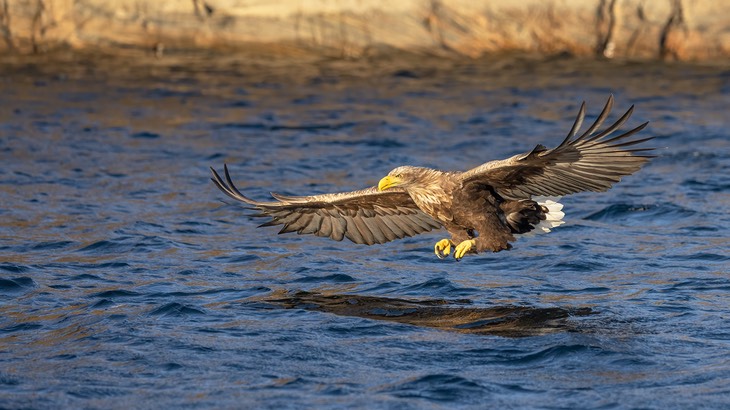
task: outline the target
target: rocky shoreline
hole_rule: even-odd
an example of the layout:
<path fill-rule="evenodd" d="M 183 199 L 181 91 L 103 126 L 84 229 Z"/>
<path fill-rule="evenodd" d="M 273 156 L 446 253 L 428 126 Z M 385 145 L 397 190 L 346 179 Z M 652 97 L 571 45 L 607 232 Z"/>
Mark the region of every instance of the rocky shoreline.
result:
<path fill-rule="evenodd" d="M 274 0 L 266 2 L 231 0 L 170 0 L 163 2 L 151 0 L 0 0 L 0 55 L 21 55 L 50 53 L 60 50 L 87 51 L 100 50 L 113 54 L 130 49 L 147 51 L 159 57 L 167 53 L 188 50 L 215 50 L 308 57 L 363 58 L 406 52 L 432 55 L 477 58 L 496 53 L 512 52 L 586 57 L 694 61 L 724 60 L 730 57 L 730 16 L 718 12 L 717 2 L 677 0 L 648 1 L 640 0 L 574 0 L 478 1 L 400 0 L 396 2 L 379 0 Z"/>

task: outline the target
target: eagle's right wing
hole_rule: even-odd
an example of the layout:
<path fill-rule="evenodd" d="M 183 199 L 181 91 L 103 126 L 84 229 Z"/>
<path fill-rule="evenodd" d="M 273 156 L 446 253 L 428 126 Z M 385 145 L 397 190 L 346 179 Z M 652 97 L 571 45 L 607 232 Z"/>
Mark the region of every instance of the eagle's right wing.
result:
<path fill-rule="evenodd" d="M 259 202 L 246 197 L 236 188 L 231 179 L 226 165 L 224 165 L 225 182 L 212 167 L 213 176 L 212 180 L 220 190 L 232 198 L 245 203 L 261 212 L 255 216 L 271 217 L 271 220 L 260 226 L 284 225 L 279 233 L 296 232 L 300 234 L 312 234 L 329 238 L 339 241 L 346 238 L 357 244 L 380 244 L 440 228 L 441 224 L 420 210 L 404 190 L 395 189 L 379 192 L 376 187 L 351 192 L 306 196 L 286 196 L 271 193 L 277 202 Z"/>

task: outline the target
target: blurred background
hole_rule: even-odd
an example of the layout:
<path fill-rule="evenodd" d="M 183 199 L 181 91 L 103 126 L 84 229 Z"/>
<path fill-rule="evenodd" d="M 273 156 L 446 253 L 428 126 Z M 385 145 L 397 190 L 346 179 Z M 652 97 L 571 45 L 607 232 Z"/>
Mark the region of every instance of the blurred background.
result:
<path fill-rule="evenodd" d="M 67 49 L 108 52 L 112 49 L 148 49 L 161 55 L 167 50 L 215 49 L 226 50 L 256 49 L 288 54 L 356 58 L 405 51 L 455 55 L 473 58 L 496 52 L 526 52 L 648 59 L 699 60 L 727 58 L 730 53 L 730 19 L 719 11 L 729 5 L 727 1 L 647 0 L 531 0 L 516 2 L 507 0 L 479 1 L 402 0 L 397 2 L 380 0 L 280 0 L 262 1 L 228 0 L 173 0 L 162 2 L 147 0 L 1 0 L 0 5 L 0 32 L 4 41 L 0 45 L 6 51 L 25 54 Z"/>

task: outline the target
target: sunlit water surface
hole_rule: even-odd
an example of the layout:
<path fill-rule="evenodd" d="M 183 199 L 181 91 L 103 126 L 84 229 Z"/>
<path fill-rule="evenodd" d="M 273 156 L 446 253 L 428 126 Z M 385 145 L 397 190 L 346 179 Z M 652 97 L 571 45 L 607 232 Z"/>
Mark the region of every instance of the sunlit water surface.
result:
<path fill-rule="evenodd" d="M 681 408 L 730 406 L 730 263 L 728 225 L 730 221 L 730 70 L 715 67 L 550 61 L 513 58 L 457 63 L 445 61 L 282 63 L 210 58 L 155 62 L 18 62 L 2 66 L 0 109 L 0 407 L 5 408 L 254 408 L 451 408 L 457 406 L 481 408 Z M 590 118 L 594 118 L 611 92 L 617 97 L 614 118 L 636 103 L 629 126 L 651 121 L 644 135 L 655 135 L 658 158 L 607 193 L 564 197 L 567 224 L 548 235 L 519 240 L 512 251 L 439 261 L 431 250 L 443 231 L 369 248 L 310 236 L 278 235 L 224 196 L 210 181 L 209 165 L 219 169 L 227 162 L 240 189 L 255 199 L 267 199 L 268 193 L 307 194 L 359 189 L 373 184 L 401 163 L 459 170 L 528 150 L 538 143 L 558 144 L 568 130 L 581 101 L 587 100 Z"/>

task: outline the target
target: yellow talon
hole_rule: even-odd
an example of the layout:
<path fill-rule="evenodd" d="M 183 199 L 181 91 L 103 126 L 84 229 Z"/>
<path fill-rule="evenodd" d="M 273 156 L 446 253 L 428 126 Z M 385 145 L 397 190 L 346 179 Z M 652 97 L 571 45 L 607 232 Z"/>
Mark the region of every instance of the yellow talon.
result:
<path fill-rule="evenodd" d="M 440 259 L 442 259 L 449 255 L 451 251 L 452 242 L 448 239 L 442 239 L 436 243 L 434 247 L 435 253 Z"/>
<path fill-rule="evenodd" d="M 469 251 L 475 246 L 475 240 L 471 239 L 472 240 L 466 240 L 462 242 L 457 246 L 456 247 L 454 253 L 454 257 L 457 261 L 459 260 Z"/>

